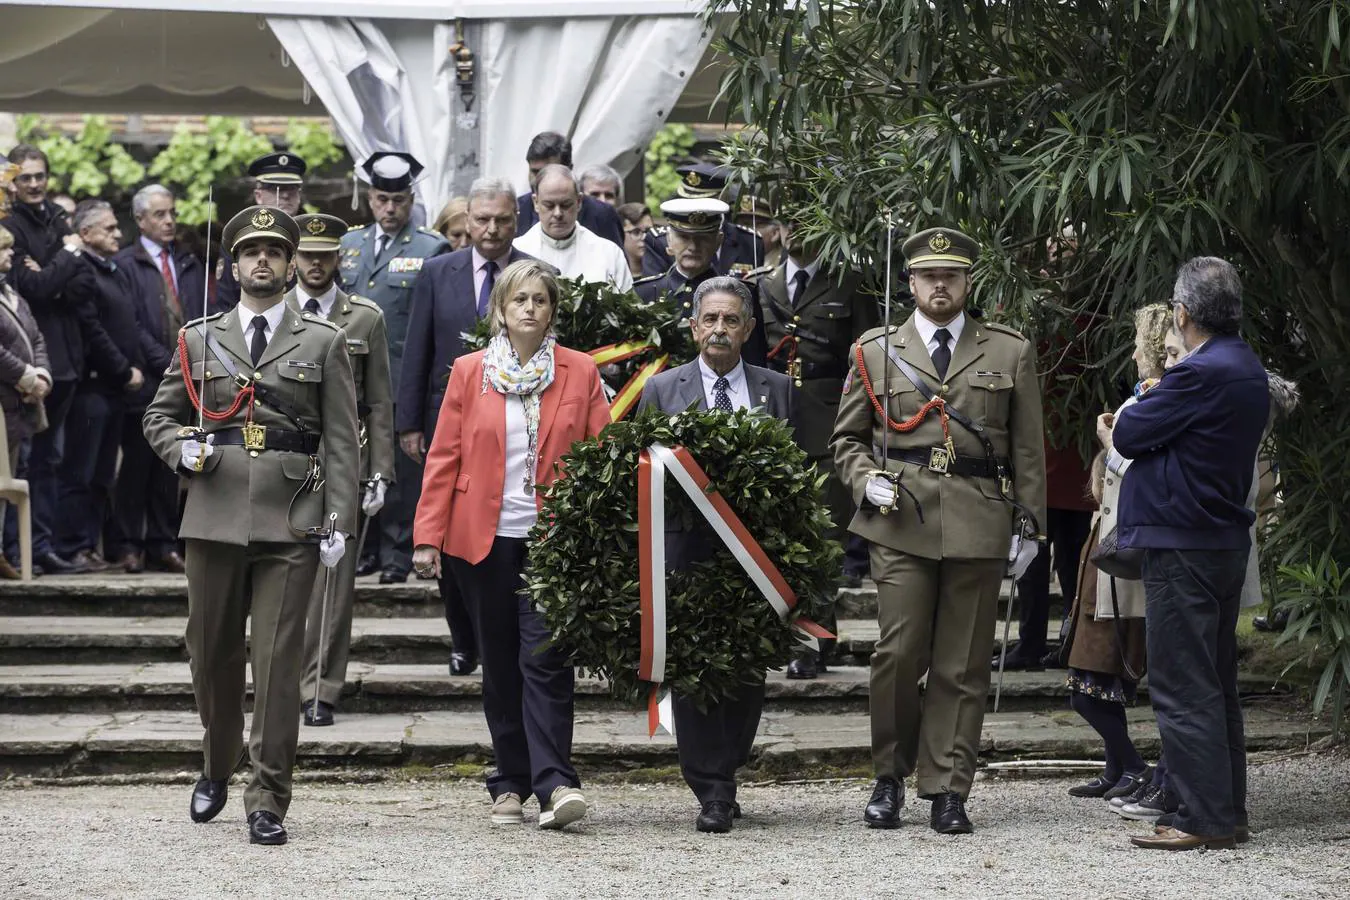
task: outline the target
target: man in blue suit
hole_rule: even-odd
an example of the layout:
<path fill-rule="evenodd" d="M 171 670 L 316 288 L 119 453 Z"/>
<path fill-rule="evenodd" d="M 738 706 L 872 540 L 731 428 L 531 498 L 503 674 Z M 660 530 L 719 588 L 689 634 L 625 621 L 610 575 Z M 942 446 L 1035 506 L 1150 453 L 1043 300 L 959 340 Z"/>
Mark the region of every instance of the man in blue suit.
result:
<path fill-rule="evenodd" d="M 1269 415 L 1268 377 L 1260 361 L 1238 334 L 1242 314 L 1241 284 L 1233 265 L 1214 257 L 1198 257 L 1181 266 L 1173 291 L 1174 327 L 1189 355 L 1113 421 L 1112 443 L 1117 451 L 1135 461 L 1122 485 L 1117 527 L 1120 547 L 1143 549 L 1142 571 L 1146 595 L 1150 694 L 1157 716 L 1171 786 L 1180 794 L 1180 808 L 1170 826 L 1130 840 L 1138 846 L 1154 849 L 1230 848 L 1247 837 L 1245 729 L 1238 697 L 1236 627 L 1254 514 L 1246 505 L 1258 449 Z"/>
<path fill-rule="evenodd" d="M 472 331 L 478 318 L 485 314 L 493 284 L 502 271 L 513 262 L 531 257 L 512 247 L 517 230 L 515 194 L 512 185 L 504 179 L 480 178 L 472 183 L 468 198 L 467 225 L 471 246 L 426 261 L 414 286 L 395 405 L 395 426 L 403 452 L 420 467 L 433 435 L 453 362 L 466 352 L 460 335 Z M 468 675 L 478 666 L 472 625 L 451 575 L 451 565 L 443 563 L 440 589 L 452 638 L 451 675 Z M 420 494 L 420 478 L 414 482 Z M 410 497 L 415 508 L 417 495 Z"/>
<path fill-rule="evenodd" d="M 558 164 L 572 168 L 572 145 L 566 137 L 556 132 L 543 132 L 533 138 L 527 150 L 526 158 L 530 174 L 530 191 L 517 197 L 518 234 L 525 234 L 538 220 L 533 194 L 539 174 L 547 165 Z M 622 249 L 624 245 L 623 223 L 614 207 L 587 195 L 583 195 L 577 222 L 594 233 L 613 242 Z"/>

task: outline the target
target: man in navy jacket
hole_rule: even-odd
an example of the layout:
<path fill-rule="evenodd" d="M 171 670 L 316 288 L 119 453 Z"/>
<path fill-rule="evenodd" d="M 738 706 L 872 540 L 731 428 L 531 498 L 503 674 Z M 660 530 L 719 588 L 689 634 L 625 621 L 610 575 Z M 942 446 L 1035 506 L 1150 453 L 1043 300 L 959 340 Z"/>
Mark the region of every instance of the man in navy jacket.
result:
<path fill-rule="evenodd" d="M 1171 783 L 1182 801 L 1174 823 L 1157 834 L 1131 838 L 1137 846 L 1170 850 L 1232 846 L 1247 836 L 1245 738 L 1238 696 L 1236 626 L 1254 515 L 1246 506 L 1259 445 L 1269 416 L 1269 381 L 1260 360 L 1238 335 L 1242 308 L 1240 279 L 1231 264 L 1215 257 L 1198 257 L 1181 266 L 1173 289 L 1174 327 L 1189 355 L 1115 419 L 1112 441 L 1116 450 L 1135 461 L 1122 485 L 1117 528 L 1121 547 L 1143 549 L 1143 578 L 1147 599 L 1147 641 L 1151 700 L 1156 712 Z"/>

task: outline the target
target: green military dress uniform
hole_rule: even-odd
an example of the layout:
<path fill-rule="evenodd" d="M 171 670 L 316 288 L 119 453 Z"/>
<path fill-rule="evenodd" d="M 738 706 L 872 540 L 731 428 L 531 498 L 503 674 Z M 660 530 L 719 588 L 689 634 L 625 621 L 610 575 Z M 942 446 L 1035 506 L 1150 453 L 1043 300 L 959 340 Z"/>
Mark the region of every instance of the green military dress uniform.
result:
<path fill-rule="evenodd" d="M 891 430 L 887 438 L 891 459 L 880 460 L 884 427 L 871 395 L 897 423 L 914 418 L 926 400 L 888 353 L 911 365 L 933 391 L 984 429 L 1001 472 L 1011 472 L 1010 498 L 1042 522 L 1046 513 L 1041 399 L 1031 343 L 1010 328 L 980 321 L 963 312 L 964 324 L 942 380 L 912 315 L 905 325 L 874 328 L 859 337 L 866 371 L 854 361 L 847 376 L 831 443 L 839 474 L 860 506 L 849 529 L 871 542 L 871 573 L 878 586 L 880 636 L 871 661 L 870 699 L 873 761 L 876 777 L 902 779 L 916 772 L 919 796 L 932 798 L 950 792 L 966 797 L 973 780 L 987 698 L 999 593 L 1007 562 L 1016 508 L 1005 494 L 982 442 L 953 418 L 948 425 L 955 457 L 949 457 L 940 415 L 934 410 L 910 431 Z M 924 232 L 905 242 L 911 270 L 921 266 L 970 268 L 979 246 L 959 232 L 937 228 L 942 236 L 926 251 L 932 232 Z M 887 515 L 864 499 L 868 480 L 881 465 L 901 478 L 897 504 Z"/>
<path fill-rule="evenodd" d="M 268 811 L 283 819 L 289 804 L 299 725 L 300 683 L 306 612 L 319 563 L 316 538 L 305 529 L 322 528 L 335 513 L 337 530 L 352 534 L 357 520 L 358 443 L 355 386 L 345 338 L 338 326 L 285 309 L 259 360 L 254 364 L 239 316 L 248 316 L 247 299 L 232 311 L 193 322 L 184 328 L 189 373 L 208 411 L 226 411 L 240 392 L 240 382 L 261 385 L 279 405 L 257 399 L 249 419 L 247 401 L 227 421 L 204 420 L 204 431 L 214 435 L 214 449 L 197 472 L 180 466 L 180 431 L 197 423 L 177 353 L 143 419 L 144 434 L 156 454 L 187 480 L 187 499 L 179 536 L 186 540 L 189 611 L 186 635 L 197 705 L 204 727 L 204 776 L 212 780 L 226 780 L 241 759 L 246 658 L 252 657 L 254 713 L 248 747 L 254 774 L 244 796 L 247 812 Z M 295 246 L 296 226 L 281 210 L 254 206 L 237 215 L 224 229 L 225 245 L 233 249 L 247 239 L 264 236 Z M 251 617 L 252 649 L 246 653 L 245 622 Z M 220 348 L 204 347 L 204 333 Z"/>
<path fill-rule="evenodd" d="M 361 438 L 360 478 L 365 482 L 378 473 L 386 483 L 394 479 L 393 406 L 387 338 L 383 313 L 373 301 L 338 290 L 326 319 L 343 331 L 352 365 Z M 323 613 L 325 579 L 320 572 L 311 594 L 306 633 L 301 698 L 305 701 L 314 699 L 317 680 L 319 702 L 336 706 L 344 684 L 349 654 L 356 574 L 361 548 L 352 545 L 332 573 L 332 587 L 327 614 Z M 317 252 L 336 251 L 347 226 L 338 218 L 325 215 L 301 215 L 296 220 L 301 232 L 299 250 Z M 310 297 L 298 288 L 287 293 L 284 298 L 290 309 L 303 314 Z M 325 624 L 322 643 L 323 661 L 319 664 L 320 622 Z"/>

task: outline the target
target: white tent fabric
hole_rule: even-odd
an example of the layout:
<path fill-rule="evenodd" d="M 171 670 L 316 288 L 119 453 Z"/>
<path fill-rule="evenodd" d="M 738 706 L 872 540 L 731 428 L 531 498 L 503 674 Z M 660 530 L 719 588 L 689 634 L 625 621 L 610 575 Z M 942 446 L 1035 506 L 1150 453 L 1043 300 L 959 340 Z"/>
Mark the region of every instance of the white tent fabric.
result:
<path fill-rule="evenodd" d="M 13 0 L 5 6 L 67 7 L 180 12 L 219 12 L 264 15 L 350 17 L 382 19 L 450 21 L 456 19 L 489 19 L 631 15 L 674 15 L 690 13 L 703 5 L 699 0 L 110 0 Z"/>

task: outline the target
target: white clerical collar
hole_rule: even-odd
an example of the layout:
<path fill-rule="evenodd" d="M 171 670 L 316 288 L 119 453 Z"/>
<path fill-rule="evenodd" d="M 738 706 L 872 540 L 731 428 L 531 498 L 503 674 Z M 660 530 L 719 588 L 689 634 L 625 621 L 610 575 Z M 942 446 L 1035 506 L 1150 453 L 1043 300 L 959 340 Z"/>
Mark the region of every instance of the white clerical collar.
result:
<path fill-rule="evenodd" d="M 297 283 L 297 297 L 301 310 L 303 311 L 307 301 L 312 298 L 318 301 L 321 314 L 325 317 L 329 317 L 337 296 L 337 285 L 335 280 L 322 295 L 315 295 L 302 283 Z"/>
<path fill-rule="evenodd" d="M 569 249 L 577 243 L 581 226 L 576 224 L 571 234 L 562 239 L 554 239 L 543 230 L 543 223 L 541 222 L 536 226 L 539 230 L 539 239 L 542 247 L 560 251 Z"/>
<path fill-rule="evenodd" d="M 951 336 L 951 346 L 954 347 L 963 332 L 966 320 L 966 315 L 963 311 L 949 323 L 941 326 L 931 321 L 921 312 L 916 310 L 914 318 L 915 326 L 924 344 L 929 345 L 933 343 L 936 331 L 940 328 L 946 328 Z"/>

